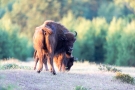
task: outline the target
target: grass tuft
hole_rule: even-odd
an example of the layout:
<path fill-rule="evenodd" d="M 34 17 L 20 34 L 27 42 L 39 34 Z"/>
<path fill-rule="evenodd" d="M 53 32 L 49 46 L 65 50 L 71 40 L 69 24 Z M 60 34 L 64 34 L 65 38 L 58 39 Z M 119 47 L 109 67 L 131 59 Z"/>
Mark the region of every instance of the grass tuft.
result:
<path fill-rule="evenodd" d="M 6 69 L 19 69 L 19 66 L 16 64 L 5 64 L 1 66 L 1 69 L 5 70 Z"/>
<path fill-rule="evenodd" d="M 102 71 L 106 71 L 115 72 L 121 72 L 121 70 L 119 70 L 116 68 L 108 65 L 100 64 L 98 69 Z"/>
<path fill-rule="evenodd" d="M 16 64 L 12 63 L 8 63 L 8 64 L 1 65 L 0 68 L 1 70 L 14 69 L 22 69 L 31 70 L 32 68 L 28 66 L 20 66 Z"/>
<path fill-rule="evenodd" d="M 121 80 L 123 82 L 125 82 L 131 84 L 135 84 L 135 79 L 128 74 L 124 74 L 119 72 L 117 72 L 115 78 Z"/>
<path fill-rule="evenodd" d="M 20 66 L 20 69 L 31 70 L 32 70 L 32 68 L 28 66 Z"/>
<path fill-rule="evenodd" d="M 76 85 L 75 90 L 88 90 L 88 89 L 82 86 L 77 86 Z"/>

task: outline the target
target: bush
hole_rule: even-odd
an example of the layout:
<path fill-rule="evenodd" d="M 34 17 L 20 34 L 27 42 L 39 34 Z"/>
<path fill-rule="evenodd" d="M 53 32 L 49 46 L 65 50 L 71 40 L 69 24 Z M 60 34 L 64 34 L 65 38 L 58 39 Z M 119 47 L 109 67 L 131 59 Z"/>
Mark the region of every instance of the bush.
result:
<path fill-rule="evenodd" d="M 19 69 L 19 66 L 16 64 L 6 64 L 2 66 L 1 67 L 2 70 L 9 69 Z"/>
<path fill-rule="evenodd" d="M 22 69 L 31 70 L 32 68 L 28 66 L 20 66 L 16 64 L 12 63 L 6 63 L 8 64 L 0 65 L 0 69 L 2 70 L 13 69 Z"/>
<path fill-rule="evenodd" d="M 0 59 L 11 58 L 15 58 L 25 61 L 27 58 L 32 56 L 32 52 L 33 50 L 31 42 L 29 42 L 29 39 L 25 36 L 19 33 L 19 28 L 15 26 L 13 26 L 9 24 L 9 27 L 8 24 L 4 25 L 4 22 L 0 22 L 1 26 L 0 24 Z M 12 28 L 9 28 L 10 27 Z"/>
<path fill-rule="evenodd" d="M 115 78 L 122 81 L 123 82 L 130 83 L 131 84 L 135 84 L 135 79 L 128 74 L 124 74 L 119 72 L 117 73 L 116 74 Z"/>

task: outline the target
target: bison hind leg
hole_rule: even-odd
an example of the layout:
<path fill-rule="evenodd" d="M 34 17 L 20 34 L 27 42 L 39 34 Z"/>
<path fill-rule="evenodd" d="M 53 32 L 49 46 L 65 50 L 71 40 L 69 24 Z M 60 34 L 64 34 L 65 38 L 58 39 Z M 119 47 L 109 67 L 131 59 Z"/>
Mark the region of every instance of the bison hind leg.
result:
<path fill-rule="evenodd" d="M 47 60 L 46 57 L 43 61 L 45 68 L 46 71 L 49 71 L 47 64 Z"/>
<path fill-rule="evenodd" d="M 54 75 L 56 75 L 56 72 L 52 71 L 50 72 Z"/>
<path fill-rule="evenodd" d="M 51 56 L 50 58 L 51 55 L 47 55 L 47 62 L 49 66 L 49 70 L 53 75 L 57 75 L 56 74 L 53 64 L 53 60 Z"/>

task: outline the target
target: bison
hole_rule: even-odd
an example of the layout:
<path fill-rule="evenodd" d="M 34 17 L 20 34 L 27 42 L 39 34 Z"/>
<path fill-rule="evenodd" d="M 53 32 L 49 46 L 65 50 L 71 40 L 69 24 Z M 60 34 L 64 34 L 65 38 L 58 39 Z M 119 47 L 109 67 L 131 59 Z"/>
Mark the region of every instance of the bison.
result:
<path fill-rule="evenodd" d="M 39 67 L 37 72 L 41 72 L 41 71 L 43 67 L 44 59 L 46 56 L 48 64 L 50 67 L 49 69 L 51 73 L 53 73 L 54 76 L 56 74 L 53 64 L 53 60 L 54 54 L 59 53 L 65 52 L 65 51 L 69 53 L 71 53 L 73 49 L 73 45 L 76 40 L 77 33 L 75 32 L 76 33 L 69 32 L 69 30 L 64 27 L 64 26 L 59 23 L 49 20 L 46 21 L 40 26 L 35 29 L 35 32 L 33 36 L 33 42 L 35 51 L 37 51 L 37 53 L 39 60 Z"/>
<path fill-rule="evenodd" d="M 66 53 L 58 53 L 60 54 L 55 54 L 53 59 L 55 64 L 56 64 L 56 65 L 58 69 L 58 71 L 63 71 L 63 73 L 66 69 L 68 72 L 73 65 L 74 60 L 75 61 L 74 57 L 70 54 Z M 35 70 L 39 59 L 37 53 L 37 51 L 35 51 L 34 54 L 35 61 L 34 70 Z M 48 71 L 48 69 L 46 57 L 44 57 L 43 63 L 44 63 L 46 71 Z"/>

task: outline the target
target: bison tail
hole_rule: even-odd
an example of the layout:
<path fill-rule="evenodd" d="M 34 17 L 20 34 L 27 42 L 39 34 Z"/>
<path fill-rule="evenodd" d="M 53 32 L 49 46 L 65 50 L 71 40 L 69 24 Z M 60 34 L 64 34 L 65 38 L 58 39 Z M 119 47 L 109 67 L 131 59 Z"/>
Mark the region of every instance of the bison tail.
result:
<path fill-rule="evenodd" d="M 53 32 L 53 31 L 50 27 L 46 26 L 43 28 L 44 31 L 49 33 L 50 34 L 54 33 Z"/>

